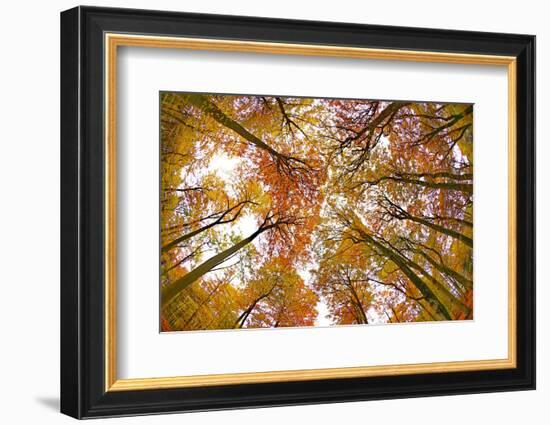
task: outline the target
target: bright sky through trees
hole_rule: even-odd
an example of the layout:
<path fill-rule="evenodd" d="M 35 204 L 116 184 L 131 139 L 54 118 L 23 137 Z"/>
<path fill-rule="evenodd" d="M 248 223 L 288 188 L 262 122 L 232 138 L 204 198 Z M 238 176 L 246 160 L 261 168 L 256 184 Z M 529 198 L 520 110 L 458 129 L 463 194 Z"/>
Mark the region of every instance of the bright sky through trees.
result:
<path fill-rule="evenodd" d="M 473 319 L 473 161 L 473 105 L 369 100 L 303 98 L 163 92 L 161 96 L 161 197 L 160 201 L 161 267 L 161 329 L 167 331 L 342 325 Z"/>

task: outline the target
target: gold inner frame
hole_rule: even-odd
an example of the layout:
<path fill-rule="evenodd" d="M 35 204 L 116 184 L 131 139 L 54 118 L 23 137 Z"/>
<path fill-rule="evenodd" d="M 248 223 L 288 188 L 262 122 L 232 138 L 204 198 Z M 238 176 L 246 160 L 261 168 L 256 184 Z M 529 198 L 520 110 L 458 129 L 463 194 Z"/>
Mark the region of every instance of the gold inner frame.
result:
<path fill-rule="evenodd" d="M 119 391 L 275 382 L 397 375 L 504 369 L 516 368 L 516 146 L 516 58 L 512 56 L 500 56 L 349 47 L 226 40 L 168 37 L 106 33 L 104 38 L 105 58 L 105 221 L 105 391 Z M 117 50 L 119 46 L 241 52 L 273 54 L 317 56 L 400 61 L 503 66 L 507 68 L 508 76 L 508 302 L 508 357 L 505 359 L 352 367 L 242 373 L 166 377 L 160 378 L 118 379 L 116 371 L 117 354 L 116 295 L 116 148 Z"/>

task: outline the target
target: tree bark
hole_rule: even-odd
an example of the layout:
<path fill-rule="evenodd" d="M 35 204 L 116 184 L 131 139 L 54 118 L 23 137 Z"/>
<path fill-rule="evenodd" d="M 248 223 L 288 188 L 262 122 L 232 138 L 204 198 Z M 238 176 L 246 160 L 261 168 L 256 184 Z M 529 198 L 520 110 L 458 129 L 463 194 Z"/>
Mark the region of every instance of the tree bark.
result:
<path fill-rule="evenodd" d="M 219 224 L 231 223 L 237 219 L 241 212 L 243 207 L 246 202 L 240 202 L 240 203 L 230 208 L 221 214 L 215 221 L 196 230 L 183 235 L 179 237 L 168 243 L 161 248 L 161 253 L 165 253 L 169 251 L 179 244 Z M 224 220 L 225 217 L 234 210 L 240 207 L 242 208 L 238 209 L 234 216 L 229 219 Z"/>
<path fill-rule="evenodd" d="M 428 273 L 425 269 L 411 260 L 403 256 L 404 259 L 410 267 L 416 270 L 423 275 L 431 282 L 434 287 L 438 297 L 442 299 L 442 302 L 449 306 L 453 309 L 453 307 L 458 309 L 466 314 L 470 313 L 470 309 L 454 295 L 438 280 L 433 276 Z"/>
<path fill-rule="evenodd" d="M 375 185 L 384 181 L 391 181 L 402 182 L 408 184 L 413 184 L 425 187 L 436 189 L 454 190 L 462 192 L 469 194 L 473 194 L 473 189 L 472 184 L 465 183 L 449 182 L 441 182 L 429 181 L 417 179 L 413 179 L 404 177 L 396 176 L 384 176 L 372 181 L 364 181 L 359 183 L 354 186 L 355 188 L 366 185 Z"/>
<path fill-rule="evenodd" d="M 246 322 L 248 318 L 255 308 L 260 301 L 268 297 L 271 293 L 275 287 L 277 285 L 273 285 L 270 290 L 266 293 L 263 294 L 254 300 L 248 308 L 244 310 L 241 314 L 237 319 L 235 323 L 234 328 L 242 328 Z"/>
<path fill-rule="evenodd" d="M 360 316 L 361 323 L 368 324 L 369 324 L 365 311 L 362 304 L 357 295 L 355 289 L 351 287 L 352 296 L 355 301 L 354 303 L 356 306 Z"/>
<path fill-rule="evenodd" d="M 473 248 L 473 240 L 469 237 L 463 234 L 456 231 L 452 230 L 431 222 L 427 220 L 416 217 L 412 215 L 408 214 L 407 219 L 422 224 L 435 230 L 440 233 L 445 234 L 459 240 L 471 248 Z"/>
<path fill-rule="evenodd" d="M 454 279 L 465 287 L 465 288 L 470 289 L 473 287 L 473 282 L 469 279 L 448 267 L 434 260 L 431 256 L 420 250 L 416 251 L 424 258 L 434 267 L 439 271 L 444 274 Z"/>
<path fill-rule="evenodd" d="M 361 301 L 353 285 L 353 283 L 351 279 L 347 274 L 344 278 L 346 282 L 345 282 L 344 286 L 348 288 L 351 293 L 353 299 L 359 313 L 360 317 L 359 319 L 365 324 L 369 323 L 364 309 Z"/>
<path fill-rule="evenodd" d="M 452 320 L 452 317 L 446 307 L 431 289 L 407 264 L 401 255 L 397 254 L 391 249 L 379 242 L 364 230 L 363 231 L 364 226 L 358 216 L 352 211 L 353 219 L 352 230 L 356 231 L 364 242 L 372 246 L 381 253 L 393 262 L 418 289 L 421 293 L 431 304 L 435 305 L 437 311 L 438 311 L 448 320 Z"/>
<path fill-rule="evenodd" d="M 392 102 L 375 117 L 370 122 L 366 124 L 364 128 L 358 132 L 355 132 L 355 136 L 350 136 L 339 142 L 339 150 L 342 151 L 351 146 L 352 143 L 359 140 L 366 141 L 365 145 L 360 148 L 353 147 L 353 151 L 359 154 L 351 162 L 349 169 L 352 173 L 355 173 L 369 157 L 371 151 L 376 145 L 381 133 L 376 137 L 374 139 L 375 144 L 372 144 L 373 138 L 377 129 L 381 128 L 383 130 L 384 127 L 389 124 L 395 114 L 402 108 L 408 105 L 410 103 L 402 102 Z"/>
<path fill-rule="evenodd" d="M 169 251 L 175 247 L 179 244 L 213 227 L 220 223 L 216 221 L 195 230 L 179 237 L 168 243 L 161 248 L 161 253 L 165 253 Z"/>
<path fill-rule="evenodd" d="M 261 227 L 249 236 L 243 239 L 231 247 L 221 252 L 209 259 L 205 261 L 190 272 L 171 283 L 168 284 L 163 287 L 161 293 L 161 303 L 162 307 L 168 305 L 179 293 L 204 275 L 223 262 L 232 255 L 251 242 L 258 236 L 264 232 L 276 226 L 276 224 L 274 224 Z"/>
<path fill-rule="evenodd" d="M 471 106 L 466 107 L 462 112 L 451 117 L 449 121 L 443 125 L 439 127 L 434 129 L 422 137 L 416 143 L 424 141 L 428 141 L 444 130 L 452 127 L 458 122 L 467 116 L 473 114 L 473 105 L 469 105 Z"/>
<path fill-rule="evenodd" d="M 404 173 L 398 172 L 397 175 L 409 178 L 417 179 L 420 178 L 427 178 L 436 179 L 445 178 L 453 180 L 464 181 L 469 181 L 473 179 L 473 174 L 469 173 L 459 174 L 448 172 L 421 173 Z"/>
<path fill-rule="evenodd" d="M 369 139 L 377 128 L 389 117 L 393 115 L 403 107 L 408 105 L 410 103 L 402 102 L 393 102 L 384 109 L 355 136 L 350 140 L 356 140 L 363 136 L 364 134 L 368 133 L 368 137 Z"/>
<path fill-rule="evenodd" d="M 206 96 L 198 94 L 184 94 L 181 97 L 210 116 L 220 124 L 230 129 L 257 147 L 266 151 L 275 157 L 285 157 L 283 155 L 264 142 L 245 128 L 240 124 L 226 115 L 219 107 L 209 100 Z"/>

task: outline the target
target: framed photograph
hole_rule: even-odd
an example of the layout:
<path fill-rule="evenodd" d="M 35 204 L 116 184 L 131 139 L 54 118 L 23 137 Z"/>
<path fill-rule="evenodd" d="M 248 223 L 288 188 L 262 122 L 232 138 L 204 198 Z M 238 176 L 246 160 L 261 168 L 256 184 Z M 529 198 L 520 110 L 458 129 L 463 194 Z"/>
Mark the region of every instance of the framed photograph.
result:
<path fill-rule="evenodd" d="M 61 412 L 79 418 L 535 389 L 535 36 L 104 8 L 78 7 L 61 13 L 61 225 Z"/>

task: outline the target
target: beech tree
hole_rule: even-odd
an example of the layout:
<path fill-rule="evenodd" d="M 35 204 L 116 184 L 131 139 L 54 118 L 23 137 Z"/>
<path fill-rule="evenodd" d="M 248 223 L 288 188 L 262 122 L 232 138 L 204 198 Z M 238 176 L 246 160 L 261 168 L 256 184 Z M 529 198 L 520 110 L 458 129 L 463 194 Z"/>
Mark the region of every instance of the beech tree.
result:
<path fill-rule="evenodd" d="M 309 326 L 317 324 L 361 324 L 473 319 L 473 105 L 463 104 L 227 95 L 165 92 L 161 94 L 160 243 L 161 328 L 165 331 L 179 330 Z"/>

